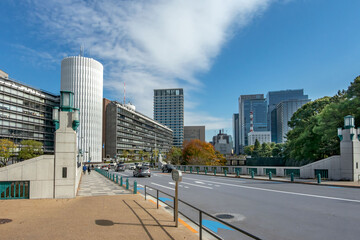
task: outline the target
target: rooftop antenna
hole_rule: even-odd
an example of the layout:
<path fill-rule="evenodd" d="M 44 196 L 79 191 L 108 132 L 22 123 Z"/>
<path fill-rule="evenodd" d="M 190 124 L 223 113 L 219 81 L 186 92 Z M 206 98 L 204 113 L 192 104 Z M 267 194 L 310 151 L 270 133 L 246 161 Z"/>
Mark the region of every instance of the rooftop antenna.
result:
<path fill-rule="evenodd" d="M 84 54 L 84 47 L 82 44 L 80 47 L 80 52 L 79 56 L 83 56 Z"/>

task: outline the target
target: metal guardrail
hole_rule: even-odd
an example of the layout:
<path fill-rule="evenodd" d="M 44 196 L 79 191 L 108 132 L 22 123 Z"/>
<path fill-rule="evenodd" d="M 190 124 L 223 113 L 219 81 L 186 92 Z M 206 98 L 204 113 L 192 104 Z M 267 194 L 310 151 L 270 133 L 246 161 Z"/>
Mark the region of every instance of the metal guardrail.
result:
<path fill-rule="evenodd" d="M 199 226 L 199 239 L 202 240 L 202 233 L 204 229 L 207 233 L 218 239 L 222 239 L 222 238 L 204 226 L 203 227 L 202 221 L 203 215 L 205 215 L 231 228 L 253 239 L 261 240 L 262 239 L 248 232 L 228 223 L 192 205 L 184 201 L 179 199 L 179 203 L 180 202 L 198 211 L 199 213 L 199 223 L 198 223 L 180 211 L 178 212 L 180 213 L 185 217 L 196 225 Z M 145 195 L 145 200 L 147 199 L 147 195 L 154 197 L 157 201 L 157 208 L 159 208 L 159 201 L 160 201 L 174 210 L 174 222 L 175 220 L 175 211 L 174 207 L 165 202 L 160 200 L 159 197 L 159 192 L 173 198 L 174 203 L 175 201 L 175 197 L 156 188 L 145 185 L 144 187 Z M 154 190 L 156 190 L 156 196 L 153 195 L 147 192 L 147 188 Z"/>
<path fill-rule="evenodd" d="M 132 190 L 134 194 L 137 194 L 137 183 L 136 181 L 131 185 L 128 178 L 126 178 L 125 182 L 122 176 L 119 179 L 118 175 L 111 173 L 102 169 L 95 169 L 95 171 L 101 174 L 112 181 L 121 186 L 126 188 L 126 190 L 130 190 L 130 187 L 132 187 Z"/>

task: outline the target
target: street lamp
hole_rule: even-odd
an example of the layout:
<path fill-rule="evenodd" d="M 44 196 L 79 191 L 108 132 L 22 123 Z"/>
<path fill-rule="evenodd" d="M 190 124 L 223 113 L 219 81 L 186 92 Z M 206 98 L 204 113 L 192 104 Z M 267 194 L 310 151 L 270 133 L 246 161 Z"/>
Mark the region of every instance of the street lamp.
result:
<path fill-rule="evenodd" d="M 337 129 L 338 131 L 338 136 L 341 142 L 343 140 L 342 129 L 343 128 L 339 128 Z"/>
<path fill-rule="evenodd" d="M 350 129 L 355 127 L 354 122 L 354 117 L 350 115 L 346 116 L 344 118 L 344 128 L 346 129 Z"/>

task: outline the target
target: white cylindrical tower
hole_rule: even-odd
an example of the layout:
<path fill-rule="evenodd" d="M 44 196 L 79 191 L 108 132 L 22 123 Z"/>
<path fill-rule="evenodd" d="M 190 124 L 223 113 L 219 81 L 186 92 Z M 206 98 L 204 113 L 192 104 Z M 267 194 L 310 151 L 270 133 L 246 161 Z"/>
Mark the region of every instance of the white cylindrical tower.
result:
<path fill-rule="evenodd" d="M 70 57 L 64 58 L 61 63 L 61 91 L 74 91 L 74 107 L 80 109 L 80 125 L 78 129 L 78 146 L 84 157 L 84 161 L 98 162 L 102 160 L 102 110 L 103 88 L 103 65 L 94 59 L 81 56 Z"/>

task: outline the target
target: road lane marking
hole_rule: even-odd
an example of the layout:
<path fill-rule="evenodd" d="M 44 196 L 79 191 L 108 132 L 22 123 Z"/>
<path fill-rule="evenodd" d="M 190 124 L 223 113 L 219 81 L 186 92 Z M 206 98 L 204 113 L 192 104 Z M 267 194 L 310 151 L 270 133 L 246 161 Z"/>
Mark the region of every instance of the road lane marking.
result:
<path fill-rule="evenodd" d="M 187 184 L 193 186 L 204 188 L 208 189 L 212 189 L 214 188 L 210 187 L 199 185 L 188 183 L 184 182 L 180 182 L 183 184 Z"/>
<path fill-rule="evenodd" d="M 343 201 L 360 203 L 360 200 L 350 199 L 341 198 L 324 196 L 316 195 L 312 194 L 308 194 L 291 192 L 284 191 L 278 190 L 266 189 L 262 188 L 245 186 L 226 183 L 212 182 L 214 181 L 202 180 L 205 182 L 209 182 L 216 183 L 224 185 L 237 187 L 242 188 L 257 190 L 272 192 L 287 194 L 292 195 L 306 196 L 310 197 L 327 199 L 334 200 L 339 200 Z M 184 179 L 196 180 L 198 179 L 186 178 Z"/>
<path fill-rule="evenodd" d="M 202 184 L 206 184 L 203 182 L 199 181 L 195 181 L 195 183 Z"/>
<path fill-rule="evenodd" d="M 165 188 L 175 191 L 175 189 L 165 186 L 151 182 L 151 184 Z"/>

